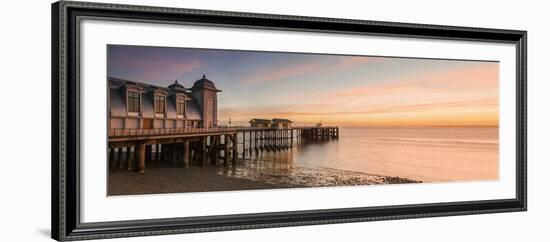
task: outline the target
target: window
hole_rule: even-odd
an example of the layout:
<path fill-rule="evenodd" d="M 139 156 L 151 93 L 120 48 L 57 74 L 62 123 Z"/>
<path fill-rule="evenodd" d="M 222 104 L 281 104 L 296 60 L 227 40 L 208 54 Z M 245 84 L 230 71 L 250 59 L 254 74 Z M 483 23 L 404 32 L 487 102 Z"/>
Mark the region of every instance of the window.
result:
<path fill-rule="evenodd" d="M 207 107 L 208 117 L 209 119 L 213 119 L 214 118 L 213 115 L 213 109 L 214 109 L 213 105 L 213 101 L 212 99 L 208 99 L 208 103 Z M 211 128 L 211 123 L 210 121 L 207 123 L 209 128 L 210 126 Z"/>
<path fill-rule="evenodd" d="M 177 112 L 178 115 L 185 115 L 185 99 L 181 98 L 177 98 L 176 100 Z"/>
<path fill-rule="evenodd" d="M 165 96 L 155 95 L 155 113 L 160 113 L 164 114 L 165 112 Z"/>
<path fill-rule="evenodd" d="M 138 92 L 128 92 L 127 95 L 127 102 L 128 112 L 140 112 L 140 93 Z"/>

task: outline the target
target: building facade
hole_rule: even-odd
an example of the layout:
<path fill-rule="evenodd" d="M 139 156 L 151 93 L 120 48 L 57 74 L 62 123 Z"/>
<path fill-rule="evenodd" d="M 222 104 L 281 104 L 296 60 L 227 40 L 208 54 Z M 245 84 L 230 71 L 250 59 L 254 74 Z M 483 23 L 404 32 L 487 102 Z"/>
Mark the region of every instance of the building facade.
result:
<path fill-rule="evenodd" d="M 203 77 L 195 82 L 192 88 L 188 89 L 183 86 L 176 81 L 167 87 L 163 87 L 116 78 L 109 77 L 108 82 L 109 87 L 108 98 L 109 124 L 109 129 L 147 129 L 170 128 L 209 128 L 217 126 L 217 93 L 222 91 L 216 88 L 213 82 L 208 80 L 204 74 Z"/>
<path fill-rule="evenodd" d="M 287 129 L 292 128 L 292 121 L 288 119 L 284 119 L 274 118 L 271 122 L 272 126 L 280 129 Z"/>

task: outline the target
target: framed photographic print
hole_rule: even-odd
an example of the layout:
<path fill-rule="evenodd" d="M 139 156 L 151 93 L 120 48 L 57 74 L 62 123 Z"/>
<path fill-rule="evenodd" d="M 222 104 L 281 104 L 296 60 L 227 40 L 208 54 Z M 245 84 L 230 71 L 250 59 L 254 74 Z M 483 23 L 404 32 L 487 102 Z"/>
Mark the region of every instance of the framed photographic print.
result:
<path fill-rule="evenodd" d="M 62 241 L 350 222 L 521 211 L 527 210 L 526 173 L 526 31 L 338 19 L 62 1 L 52 4 L 52 238 Z"/>

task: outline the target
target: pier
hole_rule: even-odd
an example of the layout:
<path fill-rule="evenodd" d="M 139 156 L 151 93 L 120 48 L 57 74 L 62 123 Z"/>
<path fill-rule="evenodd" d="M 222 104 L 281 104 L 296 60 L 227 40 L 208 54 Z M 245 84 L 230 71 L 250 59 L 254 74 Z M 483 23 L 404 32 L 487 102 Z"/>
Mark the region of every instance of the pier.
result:
<path fill-rule="evenodd" d="M 153 129 L 109 129 L 108 136 L 108 161 L 111 167 L 125 168 L 131 171 L 145 172 L 146 164 L 153 162 L 168 166 L 178 166 L 182 167 L 216 165 L 220 164 L 227 165 L 231 164 L 235 165 L 238 159 L 245 159 L 264 152 L 278 152 L 293 148 L 295 144 L 307 141 L 339 139 L 339 127 L 331 127 L 305 126 L 307 127 L 274 128 L 270 127 L 225 127 L 203 128 L 175 128 Z"/>

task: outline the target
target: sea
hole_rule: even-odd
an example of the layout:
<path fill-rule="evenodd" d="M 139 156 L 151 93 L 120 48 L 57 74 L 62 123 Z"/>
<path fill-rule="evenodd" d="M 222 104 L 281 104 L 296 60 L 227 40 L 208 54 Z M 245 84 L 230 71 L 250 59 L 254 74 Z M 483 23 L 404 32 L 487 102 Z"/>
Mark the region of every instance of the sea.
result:
<path fill-rule="evenodd" d="M 257 155 L 252 154 L 247 158 L 251 161 L 260 160 L 274 164 L 279 164 L 278 168 L 290 169 L 294 167 L 323 168 L 385 176 L 401 177 L 426 182 L 463 181 L 496 180 L 499 178 L 499 146 L 498 127 L 340 127 L 339 139 L 325 140 L 314 142 L 297 142 L 293 148 L 277 152 L 263 152 Z"/>

